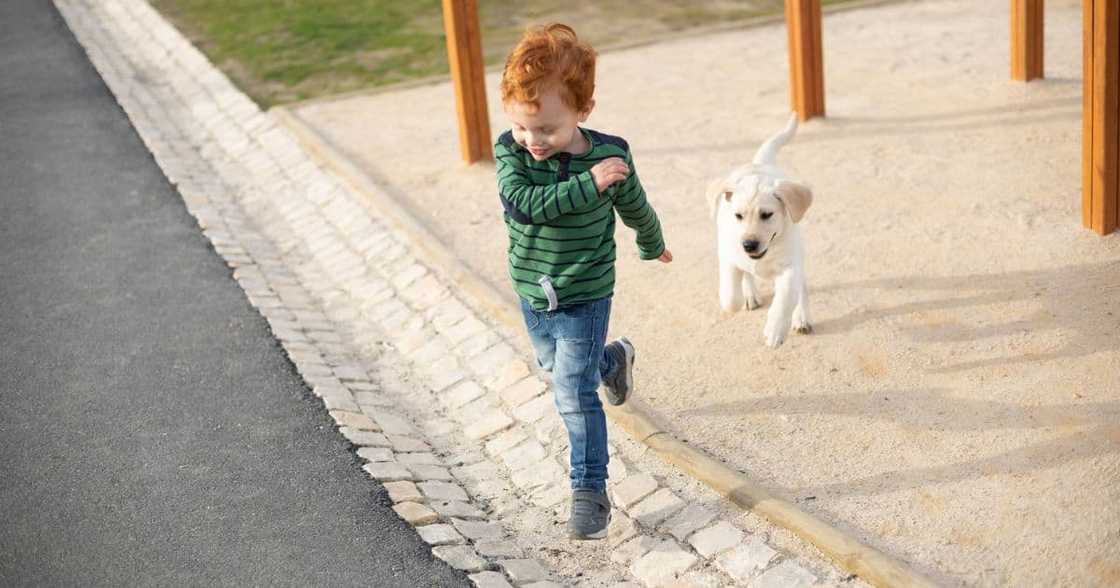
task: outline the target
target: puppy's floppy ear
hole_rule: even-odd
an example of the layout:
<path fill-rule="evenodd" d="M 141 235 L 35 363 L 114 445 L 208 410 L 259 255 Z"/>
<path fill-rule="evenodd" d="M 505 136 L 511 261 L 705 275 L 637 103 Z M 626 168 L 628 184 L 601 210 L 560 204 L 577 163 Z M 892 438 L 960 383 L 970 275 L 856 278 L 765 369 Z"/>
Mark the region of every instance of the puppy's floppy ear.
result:
<path fill-rule="evenodd" d="M 794 223 L 799 222 L 812 203 L 813 197 L 811 190 L 802 184 L 795 182 L 783 180 L 775 187 L 775 196 L 782 201 Z"/>
<path fill-rule="evenodd" d="M 706 195 L 709 203 L 711 217 L 715 218 L 718 212 L 721 198 L 725 201 L 730 201 L 732 193 L 732 188 L 726 178 L 719 178 L 709 183 Z"/>

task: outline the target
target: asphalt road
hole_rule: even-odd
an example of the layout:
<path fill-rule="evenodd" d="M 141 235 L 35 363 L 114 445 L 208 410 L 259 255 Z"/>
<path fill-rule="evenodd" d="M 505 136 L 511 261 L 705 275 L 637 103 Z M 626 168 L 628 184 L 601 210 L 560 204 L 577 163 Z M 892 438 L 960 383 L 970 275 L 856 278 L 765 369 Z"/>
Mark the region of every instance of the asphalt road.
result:
<path fill-rule="evenodd" d="M 311 398 L 266 327 L 203 237 L 54 8 L 46 0 L 7 0 L 0 4 L 0 585 L 289 585 L 468 586 L 467 578 L 435 559 L 413 530 L 394 515 L 383 488 L 368 479 L 316 400 Z"/>

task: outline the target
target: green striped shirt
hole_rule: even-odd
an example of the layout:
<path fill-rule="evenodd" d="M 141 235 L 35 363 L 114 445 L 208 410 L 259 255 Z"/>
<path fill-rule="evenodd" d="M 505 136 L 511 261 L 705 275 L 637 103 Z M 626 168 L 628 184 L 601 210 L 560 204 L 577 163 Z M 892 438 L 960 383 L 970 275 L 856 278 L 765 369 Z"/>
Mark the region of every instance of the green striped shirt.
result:
<path fill-rule="evenodd" d="M 551 281 L 560 306 L 582 303 L 610 296 L 614 288 L 616 249 L 614 240 L 615 210 L 625 224 L 637 232 L 636 242 L 642 259 L 655 259 L 664 252 L 664 244 L 657 215 L 649 204 L 634 168 L 628 144 L 620 138 L 580 128 L 592 147 L 584 154 L 559 153 L 544 161 L 536 161 L 528 151 L 516 143 L 508 130 L 494 144 L 498 186 L 509 236 L 508 270 L 516 292 L 538 310 L 546 309 L 549 303 L 539 280 L 545 276 Z M 610 157 L 624 158 L 631 172 L 628 178 L 611 186 L 601 194 L 597 192 L 590 169 L 599 162 Z"/>

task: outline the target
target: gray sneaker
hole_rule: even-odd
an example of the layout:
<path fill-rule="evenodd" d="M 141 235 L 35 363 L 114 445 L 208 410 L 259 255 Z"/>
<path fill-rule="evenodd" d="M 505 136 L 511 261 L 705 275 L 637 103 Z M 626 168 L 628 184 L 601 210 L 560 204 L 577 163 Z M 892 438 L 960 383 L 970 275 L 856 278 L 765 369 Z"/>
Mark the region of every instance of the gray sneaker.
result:
<path fill-rule="evenodd" d="M 567 524 L 570 539 L 583 540 L 601 539 L 607 536 L 607 529 L 611 519 L 611 505 L 606 493 L 598 492 L 591 490 L 574 490 L 572 495 L 571 516 Z"/>
<path fill-rule="evenodd" d="M 604 349 L 604 354 L 609 354 L 615 363 L 615 369 L 603 378 L 603 383 L 605 390 L 605 395 L 609 403 L 616 406 L 624 403 L 630 395 L 633 389 L 633 366 L 636 354 L 633 345 L 624 337 L 607 345 Z"/>

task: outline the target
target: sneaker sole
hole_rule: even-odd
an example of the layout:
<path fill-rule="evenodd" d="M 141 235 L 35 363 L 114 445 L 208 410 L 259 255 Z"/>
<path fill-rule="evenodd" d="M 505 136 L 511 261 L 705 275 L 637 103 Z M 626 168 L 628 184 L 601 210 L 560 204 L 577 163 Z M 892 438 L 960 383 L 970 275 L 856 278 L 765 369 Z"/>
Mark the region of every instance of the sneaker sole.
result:
<path fill-rule="evenodd" d="M 633 380 L 632 373 L 636 354 L 632 345 L 626 338 L 619 339 L 625 343 L 622 345 L 625 356 L 625 360 L 627 365 L 625 373 L 625 385 L 627 391 L 623 402 L 633 394 Z"/>

